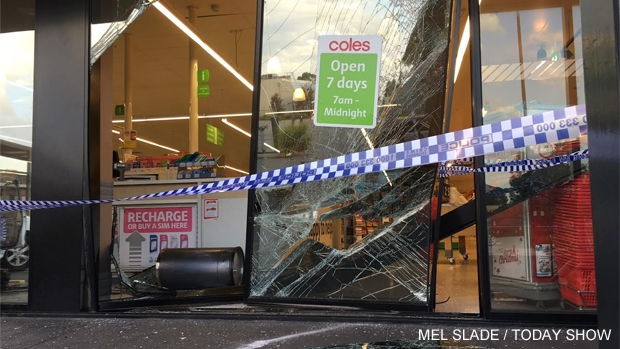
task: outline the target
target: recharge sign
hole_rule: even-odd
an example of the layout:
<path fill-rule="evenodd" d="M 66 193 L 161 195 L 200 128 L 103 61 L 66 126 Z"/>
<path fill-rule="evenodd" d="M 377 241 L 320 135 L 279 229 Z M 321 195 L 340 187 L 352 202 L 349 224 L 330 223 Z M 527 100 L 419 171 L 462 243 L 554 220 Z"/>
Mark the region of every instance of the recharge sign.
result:
<path fill-rule="evenodd" d="M 315 125 L 320 126 L 362 128 L 374 128 L 376 124 L 381 51 L 382 43 L 382 36 L 333 36 L 320 36 L 318 41 L 319 67 L 316 80 Z"/>
<path fill-rule="evenodd" d="M 159 253 L 163 250 L 169 248 L 192 248 L 196 246 L 197 232 L 196 216 L 197 208 L 194 204 L 189 206 L 175 206 L 125 207 L 120 208 L 118 224 L 122 233 L 118 236 L 119 252 L 119 261 L 122 268 L 127 271 L 140 271 L 155 264 Z"/>
<path fill-rule="evenodd" d="M 165 232 L 169 233 L 192 232 L 193 228 L 193 213 L 191 207 L 158 208 L 124 208 L 123 232 L 129 234 L 134 232 L 145 233 L 160 233 Z"/>

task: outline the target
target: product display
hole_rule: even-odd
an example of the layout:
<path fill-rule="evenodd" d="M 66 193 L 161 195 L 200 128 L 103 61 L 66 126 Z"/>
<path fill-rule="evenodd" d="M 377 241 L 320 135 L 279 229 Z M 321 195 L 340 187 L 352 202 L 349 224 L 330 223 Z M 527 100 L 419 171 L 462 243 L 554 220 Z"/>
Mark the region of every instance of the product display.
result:
<path fill-rule="evenodd" d="M 211 178 L 217 178 L 217 160 L 209 155 L 202 155 L 198 153 L 193 154 L 188 154 L 174 163 L 178 168 L 177 179 L 188 179 Z"/>

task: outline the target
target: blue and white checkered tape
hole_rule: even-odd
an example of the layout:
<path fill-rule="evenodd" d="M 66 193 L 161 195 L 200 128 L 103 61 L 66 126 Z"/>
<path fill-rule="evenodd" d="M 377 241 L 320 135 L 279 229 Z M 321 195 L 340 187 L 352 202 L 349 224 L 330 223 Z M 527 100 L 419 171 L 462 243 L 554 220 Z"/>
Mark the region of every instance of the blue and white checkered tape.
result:
<path fill-rule="evenodd" d="M 167 197 L 174 197 L 270 187 L 323 180 L 389 170 L 441 163 L 535 145 L 551 143 L 576 138 L 587 134 L 587 122 L 585 104 L 494 123 L 439 135 L 345 155 L 281 169 L 185 188 L 115 200 L 28 201 L 0 200 L 0 211 L 29 210 L 149 199 Z"/>
<path fill-rule="evenodd" d="M 522 172 L 542 169 L 566 163 L 587 159 L 589 158 L 589 153 L 587 149 L 581 151 L 575 152 L 569 155 L 563 155 L 545 159 L 540 159 L 534 160 L 530 159 L 522 160 L 517 160 L 489 165 L 478 168 L 472 168 L 464 166 L 440 166 L 439 171 L 440 177 L 448 177 L 479 172 Z"/>
<path fill-rule="evenodd" d="M 7 234 L 7 230 L 6 223 L 5 219 L 1 213 L 0 216 L 0 242 L 4 242 L 6 240 Z"/>

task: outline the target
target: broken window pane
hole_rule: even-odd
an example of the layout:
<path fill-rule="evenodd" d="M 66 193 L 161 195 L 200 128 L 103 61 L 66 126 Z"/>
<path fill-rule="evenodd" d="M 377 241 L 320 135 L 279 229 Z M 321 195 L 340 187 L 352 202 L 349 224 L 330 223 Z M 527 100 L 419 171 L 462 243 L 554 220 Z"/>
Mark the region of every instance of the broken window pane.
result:
<path fill-rule="evenodd" d="M 90 64 L 94 64 L 100 57 L 116 40 L 127 28 L 132 23 L 141 15 L 151 2 L 158 1 L 138 0 L 118 0 L 110 2 L 96 0 L 93 1 L 91 35 L 91 41 Z"/>
<path fill-rule="evenodd" d="M 351 1 L 315 0 L 296 4 L 287 2 L 265 3 L 259 129 L 258 172 L 266 171 L 435 135 L 442 132 L 443 111 L 449 29 L 450 1 Z M 427 301 L 430 206 L 436 175 L 434 165 L 256 190 L 256 208 L 250 297 L 274 297 L 398 301 L 425 306 Z M 315 75 L 317 67 L 317 40 L 319 35 L 381 35 L 383 40 L 377 122 L 375 129 L 316 127 L 313 121 Z M 295 90 L 304 90 L 305 101 Z"/>

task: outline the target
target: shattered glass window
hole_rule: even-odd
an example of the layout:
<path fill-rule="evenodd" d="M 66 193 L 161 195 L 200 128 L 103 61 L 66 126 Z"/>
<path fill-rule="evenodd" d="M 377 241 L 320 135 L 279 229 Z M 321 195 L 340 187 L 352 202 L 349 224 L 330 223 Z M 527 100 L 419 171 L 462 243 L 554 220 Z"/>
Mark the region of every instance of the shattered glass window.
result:
<path fill-rule="evenodd" d="M 258 173 L 440 134 L 442 127 L 451 2 L 444 0 L 409 1 L 395 0 L 353 1 L 335 0 L 311 0 L 303 2 L 266 2 L 264 12 L 258 158 Z M 398 301 L 425 306 L 428 297 L 429 247 L 431 200 L 435 190 L 436 166 L 424 166 L 272 188 L 262 188 L 255 191 L 256 202 L 250 297 L 335 299 L 373 301 Z M 316 127 L 313 121 L 317 59 L 317 40 L 320 35 L 381 35 L 383 40 L 377 122 L 375 129 Z"/>
<path fill-rule="evenodd" d="M 90 56 L 91 67 L 128 27 L 132 23 L 142 14 L 149 4 L 158 0 L 117 0 L 109 2 L 98 0 L 94 0 L 92 3 L 91 47 Z"/>

